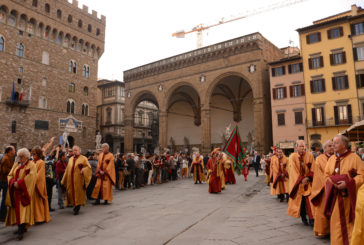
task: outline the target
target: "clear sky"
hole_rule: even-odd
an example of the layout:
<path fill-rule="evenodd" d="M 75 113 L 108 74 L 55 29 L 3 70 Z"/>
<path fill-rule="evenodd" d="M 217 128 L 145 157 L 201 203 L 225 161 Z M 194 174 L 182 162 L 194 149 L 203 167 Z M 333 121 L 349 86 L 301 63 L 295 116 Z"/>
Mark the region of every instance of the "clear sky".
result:
<path fill-rule="evenodd" d="M 216 23 L 223 18 L 227 19 L 233 16 L 238 16 L 264 8 L 273 4 L 288 1 L 286 0 L 101 0 L 79 0 L 80 6 L 85 5 L 89 6 L 89 10 L 94 10 L 106 16 L 106 30 L 105 51 L 99 62 L 99 78 L 123 80 L 123 71 L 155 61 L 192 50 L 197 48 L 197 40 L 196 33 L 187 34 L 185 38 L 178 38 L 172 37 L 172 33 L 181 30 L 190 30 L 199 24 L 211 24 Z M 299 46 L 297 29 L 311 24 L 315 20 L 349 10 L 353 3 L 364 8 L 364 0 L 303 0 L 303 2 L 229 23 L 212 28 L 204 32 L 203 39 L 204 46 L 216 43 L 255 32 L 259 32 L 278 47 L 285 47 L 289 45 L 289 40 L 293 41 L 293 46 Z"/>

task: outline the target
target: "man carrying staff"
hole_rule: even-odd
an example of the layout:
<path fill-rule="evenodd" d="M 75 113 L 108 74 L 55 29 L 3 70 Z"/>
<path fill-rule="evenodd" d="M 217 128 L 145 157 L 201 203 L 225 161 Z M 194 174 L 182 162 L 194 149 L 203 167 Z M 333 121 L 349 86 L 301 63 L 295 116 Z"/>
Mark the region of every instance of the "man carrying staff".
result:
<path fill-rule="evenodd" d="M 311 192 L 311 185 L 313 178 L 312 165 L 314 162 L 314 158 L 312 154 L 306 151 L 305 142 L 302 140 L 298 140 L 296 143 L 296 152 L 291 154 L 289 161 L 289 198 L 288 209 L 287 214 L 298 219 L 300 216 L 304 225 L 309 225 L 313 226 L 314 222 L 312 208 L 309 199 Z M 309 218 L 309 221 L 307 221 L 307 214 Z"/>
<path fill-rule="evenodd" d="M 105 142 L 102 146 L 103 152 L 99 155 L 97 167 L 96 172 L 96 177 L 97 179 L 95 187 L 92 194 L 92 198 L 96 199 L 95 205 L 100 205 L 100 199 L 104 200 L 104 204 L 106 205 L 113 200 L 112 190 L 112 186 L 115 185 L 115 173 L 114 158 L 113 154 L 109 152 L 109 145 Z"/>
<path fill-rule="evenodd" d="M 324 150 L 324 154 L 321 154 L 317 157 L 313 166 L 314 178 L 312 184 L 312 189 L 310 199 L 311 197 L 311 202 L 314 206 L 314 221 L 315 219 L 314 228 L 314 235 L 319 238 L 323 238 L 328 236 L 330 232 L 329 225 L 329 220 L 325 217 L 324 213 L 325 201 L 325 183 L 326 183 L 324 174 L 325 170 L 328 160 L 334 153 L 334 146 L 332 140 L 328 140 L 323 144 Z"/>
<path fill-rule="evenodd" d="M 92 170 L 90 165 L 86 157 L 81 154 L 81 149 L 77 146 L 73 146 L 73 156 L 69 160 L 67 167 L 61 182 L 61 185 L 66 188 L 66 207 L 68 204 L 72 204 L 74 208 L 74 215 L 78 215 L 80 210 L 81 206 L 86 204 L 86 191 L 87 187 L 90 182 L 92 175 Z"/>
<path fill-rule="evenodd" d="M 280 200 L 280 202 L 283 202 L 285 198 L 287 202 L 288 200 L 288 187 L 289 175 L 287 170 L 288 160 L 281 149 L 277 148 L 276 150 L 277 154 L 271 157 L 272 177 L 273 181 L 272 188 L 273 192 L 272 195 L 277 195 Z"/>
<path fill-rule="evenodd" d="M 355 207 L 357 191 L 363 183 L 364 166 L 360 157 L 354 153 L 351 152 L 348 146 L 349 142 L 348 138 L 342 135 L 339 135 L 334 138 L 334 144 L 335 156 L 330 157 L 325 168 L 325 177 L 326 181 L 325 206 L 324 212 L 326 217 L 330 219 L 330 225 L 331 245 L 349 245 L 353 229 L 355 214 Z"/>

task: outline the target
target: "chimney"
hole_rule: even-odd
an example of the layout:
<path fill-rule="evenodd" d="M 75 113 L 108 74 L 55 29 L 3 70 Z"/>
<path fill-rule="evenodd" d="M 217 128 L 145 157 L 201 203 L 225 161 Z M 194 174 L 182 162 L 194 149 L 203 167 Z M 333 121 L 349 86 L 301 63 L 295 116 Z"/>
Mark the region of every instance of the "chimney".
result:
<path fill-rule="evenodd" d="M 358 8 L 354 3 L 351 7 L 352 16 L 356 16 L 358 11 Z"/>

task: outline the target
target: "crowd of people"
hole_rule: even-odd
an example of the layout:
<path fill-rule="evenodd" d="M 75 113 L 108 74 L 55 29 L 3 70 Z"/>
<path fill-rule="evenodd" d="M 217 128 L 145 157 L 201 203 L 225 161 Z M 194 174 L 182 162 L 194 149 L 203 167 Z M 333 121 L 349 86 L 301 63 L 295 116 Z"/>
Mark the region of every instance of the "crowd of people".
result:
<path fill-rule="evenodd" d="M 333 140 L 329 140 L 323 144 L 323 153 L 316 149 L 312 152 L 306 151 L 306 146 L 304 141 L 300 140 L 296 142 L 296 150 L 288 157 L 285 156 L 282 149 L 278 148 L 274 148 L 274 153 L 267 161 L 267 176 L 266 180 L 270 188 L 270 194 L 276 196 L 280 202 L 288 201 L 288 207 L 287 214 L 295 218 L 301 218 L 304 225 L 313 227 L 313 232 L 314 236 L 321 239 L 330 238 L 332 245 L 360 245 L 364 244 L 364 187 L 364 165 L 359 152 L 352 152 L 348 138 L 342 135 L 338 135 Z"/>
<path fill-rule="evenodd" d="M 109 144 L 102 144 L 102 149 L 82 155 L 80 147 L 65 148 L 60 145 L 53 145 L 54 137 L 43 147 L 37 146 L 32 149 L 23 148 L 16 151 L 14 147 L 10 145 L 6 147 L 4 154 L 0 155 L 0 189 L 2 193 L 0 211 L 0 222 L 4 222 L 6 226 L 18 226 L 16 233 L 19 240 L 23 239 L 24 234 L 31 225 L 50 222 L 50 212 L 56 211 L 52 205 L 53 190 L 55 185 L 57 193 L 58 208 L 73 207 L 73 215 L 78 215 L 82 206 L 86 205 L 86 200 L 94 200 L 93 205 L 100 205 L 102 200 L 104 205 L 110 204 L 113 200 L 113 190 L 139 189 L 151 185 L 156 185 L 179 179 L 191 178 L 194 184 L 209 183 L 209 193 L 218 193 L 225 189 L 226 184 L 236 184 L 234 161 L 217 148 L 209 155 L 203 156 L 196 152 L 190 154 L 183 152 L 172 154 L 168 152 L 161 154 L 138 154 L 134 153 L 113 155 L 109 150 Z M 248 171 L 245 171 L 245 179 Z"/>
<path fill-rule="evenodd" d="M 236 184 L 236 174 L 242 174 L 246 182 L 249 171 L 249 167 L 253 167 L 258 178 L 260 171 L 266 171 L 266 181 L 270 189 L 270 194 L 276 196 L 280 202 L 288 202 L 287 215 L 301 219 L 304 225 L 313 227 L 314 236 L 321 238 L 331 238 L 331 244 L 355 245 L 364 244 L 364 172 L 364 165 L 361 157 L 364 152 L 352 152 L 348 140 L 345 136 L 340 135 L 324 143 L 323 151 L 307 152 L 304 140 L 296 141 L 296 151 L 287 158 L 281 148 L 273 148 L 273 153 L 262 157 L 257 152 L 247 157 L 239 169 L 232 158 L 217 148 L 208 155 L 203 156 L 196 152 L 189 154 L 184 152 L 171 154 L 167 152 L 163 154 L 111 154 L 108 143 L 102 144 L 102 149 L 82 155 L 80 147 L 64 148 L 60 145 L 56 145 L 51 149 L 53 138 L 43 147 L 37 146 L 30 150 L 23 148 L 16 152 L 13 146 L 7 146 L 1 159 L 0 172 L 0 189 L 2 193 L 0 211 L 0 220 L 7 226 L 17 225 L 17 236 L 20 241 L 29 227 L 34 224 L 46 223 L 50 221 L 50 212 L 54 211 L 52 204 L 53 188 L 56 184 L 59 210 L 72 206 L 74 215 L 78 215 L 82 206 L 86 204 L 87 199 L 94 200 L 93 205 L 110 204 L 113 200 L 113 190 L 139 189 L 151 185 L 157 185 L 178 179 L 191 178 L 191 182 L 195 184 L 208 183 L 208 192 L 213 193 L 220 193 L 228 184 Z"/>

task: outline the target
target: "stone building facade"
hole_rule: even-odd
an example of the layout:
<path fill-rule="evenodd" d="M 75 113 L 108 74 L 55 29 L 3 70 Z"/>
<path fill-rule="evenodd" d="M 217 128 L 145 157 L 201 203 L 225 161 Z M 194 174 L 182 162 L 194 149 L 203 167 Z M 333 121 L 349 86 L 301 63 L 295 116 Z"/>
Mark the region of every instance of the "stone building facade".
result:
<path fill-rule="evenodd" d="M 88 7 L 84 6 L 80 9 L 76 0 L 70 3 L 66 0 L 7 0 L 0 2 L 0 115 L 0 147 L 9 144 L 28 148 L 46 143 L 51 137 L 56 137 L 55 142 L 59 142 L 59 138 L 66 130 L 69 135 L 68 140 L 70 145 L 75 144 L 80 145 L 84 149 L 95 149 L 96 115 L 96 103 L 95 103 L 97 84 L 98 61 L 104 50 L 105 31 L 106 19 L 104 15 L 99 18 L 96 11 L 89 12 Z"/>
<path fill-rule="evenodd" d="M 123 72 L 126 85 L 125 118 L 125 150 L 130 152 L 133 148 L 133 129 L 135 110 L 140 101 L 147 100 L 151 101 L 159 107 L 159 147 L 164 150 L 174 142 L 177 145 L 197 145 L 201 152 L 205 153 L 210 152 L 213 147 L 223 144 L 224 133 L 228 130 L 230 124 L 231 131 L 237 124 L 241 133 L 243 142 L 252 144 L 256 150 L 267 153 L 272 143 L 270 97 L 268 63 L 283 57 L 281 50 L 274 45 L 259 33 L 253 33 L 248 35 L 225 41 L 128 70 Z"/>
<path fill-rule="evenodd" d="M 102 142 L 107 142 L 111 147 L 114 153 L 118 153 L 123 152 L 124 148 L 125 120 L 125 83 L 120 81 L 100 80 L 98 81 L 97 100 L 97 129 L 100 133 L 102 137 Z M 137 106 L 133 121 L 134 129 L 133 137 L 134 141 L 133 150 L 135 152 L 140 152 L 143 146 L 147 152 L 153 152 L 154 149 L 158 141 L 158 108 L 153 103 L 146 101 L 142 101 Z"/>

